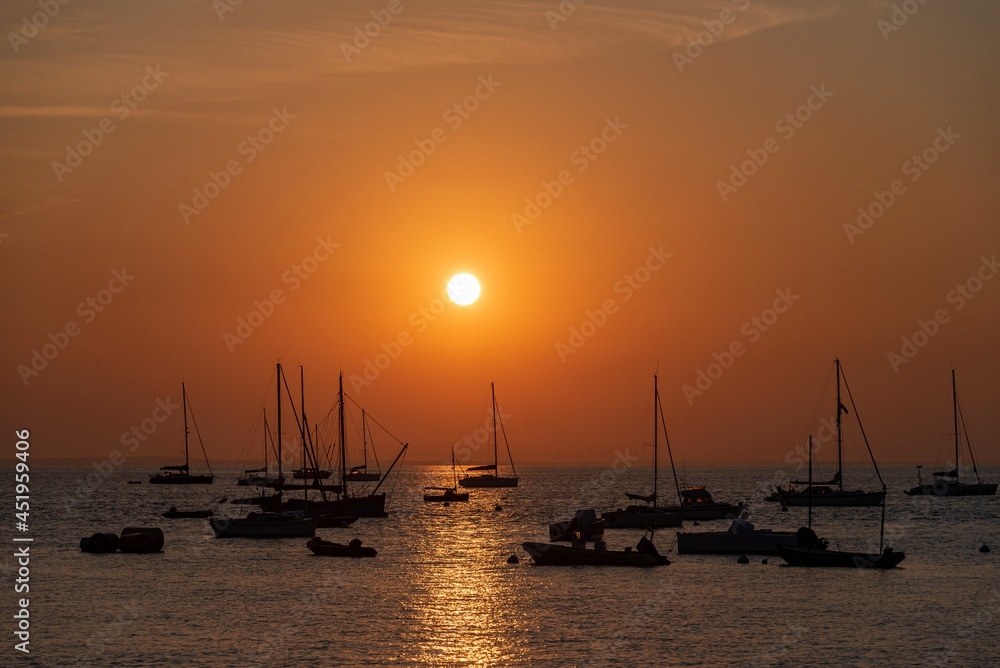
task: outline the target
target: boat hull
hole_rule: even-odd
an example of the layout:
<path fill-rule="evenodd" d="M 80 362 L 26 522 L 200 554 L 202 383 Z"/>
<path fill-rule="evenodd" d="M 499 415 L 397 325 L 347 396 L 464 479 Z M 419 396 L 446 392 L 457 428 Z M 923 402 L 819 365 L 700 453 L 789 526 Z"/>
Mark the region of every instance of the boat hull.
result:
<path fill-rule="evenodd" d="M 726 503 L 714 503 L 712 504 L 700 504 L 699 507 L 666 507 L 662 509 L 666 512 L 673 513 L 679 513 L 683 520 L 693 521 L 696 520 L 708 520 L 735 519 L 741 514 L 746 504 L 740 503 L 735 505 Z"/>
<path fill-rule="evenodd" d="M 190 518 L 203 519 L 212 517 L 214 513 L 212 510 L 206 510 L 204 511 L 167 511 L 161 514 L 165 518 Z"/>
<path fill-rule="evenodd" d="M 214 475 L 171 474 L 155 474 L 150 476 L 149 483 L 154 484 L 184 485 L 199 484 L 213 484 L 214 480 Z"/>
<path fill-rule="evenodd" d="M 602 514 L 606 527 L 612 529 L 635 528 L 652 528 L 681 527 L 683 520 L 681 513 L 670 513 L 663 510 L 639 506 L 631 506 L 623 510 L 618 510 Z"/>
<path fill-rule="evenodd" d="M 574 540 L 582 540 L 586 542 L 603 540 L 606 524 L 603 519 L 598 519 L 585 526 L 583 526 L 573 520 L 571 520 L 549 524 L 549 539 L 553 542 L 570 542 Z"/>
<path fill-rule="evenodd" d="M 312 470 L 302 470 L 300 469 L 293 472 L 293 478 L 299 480 L 326 479 L 330 478 L 332 476 L 332 472 L 323 470 L 318 471 Z"/>
<path fill-rule="evenodd" d="M 284 478 L 258 476 L 254 475 L 253 476 L 237 478 L 237 486 L 273 487 L 276 485 L 280 485 L 284 482 Z"/>
<path fill-rule="evenodd" d="M 280 501 L 271 498 L 260 505 L 264 510 L 279 512 L 291 510 L 301 510 L 307 507 L 325 515 L 351 517 L 386 517 L 385 508 L 386 495 L 382 494 L 358 497 L 350 497 L 328 501 L 306 502 L 301 499 L 291 499 Z"/>
<path fill-rule="evenodd" d="M 536 565 L 545 566 L 574 566 L 578 565 L 605 566 L 653 567 L 665 564 L 651 555 L 633 551 L 612 551 L 563 546 L 549 543 L 531 542 L 524 542 L 523 547 L 533 559 Z"/>
<path fill-rule="evenodd" d="M 884 492 L 842 492 L 835 491 L 827 494 L 811 494 L 811 506 L 816 507 L 863 507 L 880 506 L 884 502 L 885 496 Z M 786 506 L 795 507 L 807 507 L 810 503 L 810 495 L 800 492 L 792 494 L 783 493 L 779 494 L 779 502 Z"/>
<path fill-rule="evenodd" d="M 158 553 L 162 551 L 164 544 L 164 534 L 158 527 L 148 528 L 127 527 L 122 530 L 119 540 L 119 549 L 124 553 Z"/>
<path fill-rule="evenodd" d="M 373 557 L 377 556 L 377 552 L 374 548 L 361 546 L 358 540 L 356 545 L 335 543 L 315 537 L 307 542 L 307 546 L 315 555 L 322 556 L 357 558 Z"/>
<path fill-rule="evenodd" d="M 217 538 L 239 537 L 262 538 L 311 537 L 318 526 L 318 519 L 290 517 L 280 518 L 266 514 L 258 515 L 252 513 L 246 518 L 212 518 L 209 522 Z"/>
<path fill-rule="evenodd" d="M 781 545 L 778 552 L 788 565 L 800 567 L 831 567 L 888 569 L 895 568 L 905 557 L 905 553 L 888 550 L 880 554 L 872 554 L 823 550 L 793 546 Z"/>
<path fill-rule="evenodd" d="M 769 530 L 762 530 L 741 536 L 730 532 L 699 532 L 695 533 L 677 532 L 677 554 L 742 554 L 775 555 L 779 554 L 779 545 L 793 546 L 797 544 L 794 532 L 773 532 Z"/>
<path fill-rule="evenodd" d="M 436 494 L 424 494 L 422 499 L 426 502 L 469 502 L 469 493 L 462 493 L 452 492 L 454 493 Z"/>
<path fill-rule="evenodd" d="M 307 510 L 298 510 L 286 511 L 286 514 L 293 515 L 300 518 L 304 517 L 318 520 L 318 528 L 347 528 L 360 518 L 356 516 L 347 516 L 328 514 L 323 511 L 318 511 L 311 508 Z"/>
<path fill-rule="evenodd" d="M 933 484 L 922 485 L 906 490 L 906 494 L 912 496 L 924 495 L 931 496 L 976 496 L 995 495 L 999 485 L 995 483 L 978 483 L 974 484 L 960 483 L 941 482 Z"/>
<path fill-rule="evenodd" d="M 514 477 L 504 477 L 486 475 L 482 476 L 468 477 L 459 480 L 459 486 L 466 488 L 512 488 L 518 486 L 518 478 Z"/>

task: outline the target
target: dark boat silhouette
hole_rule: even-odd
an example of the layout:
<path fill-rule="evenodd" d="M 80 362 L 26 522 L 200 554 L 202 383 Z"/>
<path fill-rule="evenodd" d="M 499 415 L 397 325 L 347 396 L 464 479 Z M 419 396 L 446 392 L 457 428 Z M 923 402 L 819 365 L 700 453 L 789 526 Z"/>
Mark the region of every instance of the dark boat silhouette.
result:
<path fill-rule="evenodd" d="M 968 431 L 966 427 L 964 414 L 958 401 L 955 373 L 954 368 L 951 373 L 952 381 L 953 414 L 954 424 L 954 447 L 955 467 L 950 471 L 933 473 L 934 482 L 930 484 L 923 484 L 920 478 L 920 466 L 918 466 L 918 485 L 906 491 L 906 495 L 967 496 L 979 496 L 996 495 L 998 483 L 984 483 L 980 477 L 976 464 Z M 960 440 L 961 433 L 964 433 L 973 469 L 977 483 L 961 483 L 959 474 Z M 959 428 L 960 421 L 962 429 L 960 433 Z"/>
<path fill-rule="evenodd" d="M 355 558 L 360 558 L 375 557 L 378 553 L 374 548 L 362 546 L 362 541 L 359 539 L 353 539 L 347 545 L 324 540 L 318 537 L 315 537 L 308 541 L 306 545 L 315 555 L 324 556 Z"/>
<path fill-rule="evenodd" d="M 173 485 L 184 484 L 213 484 L 214 478 L 199 432 L 199 439 L 210 473 L 206 475 L 202 474 L 191 474 L 189 464 L 189 430 L 187 417 L 189 404 L 187 398 L 185 386 L 182 382 L 182 401 L 184 421 L 184 441 L 185 461 L 183 465 L 174 465 L 161 467 L 161 472 L 150 476 L 149 484 L 169 484 Z M 197 433 L 197 423 L 195 427 Z M 194 418 L 192 411 L 192 419 Z"/>
<path fill-rule="evenodd" d="M 778 545 L 778 552 L 789 566 L 802 567 L 828 567 L 890 569 L 896 567 L 905 557 L 904 552 L 896 552 L 890 547 L 883 547 L 885 517 L 885 504 L 882 503 L 880 542 L 880 553 L 874 554 L 867 553 L 829 550 L 827 541 L 818 537 L 811 527 L 812 505 L 808 505 L 808 527 L 801 527 L 796 534 L 797 545 Z M 810 435 L 808 444 L 809 460 L 809 481 L 811 490 L 812 468 L 812 436 Z"/>
<path fill-rule="evenodd" d="M 457 489 L 457 475 L 455 459 L 454 447 L 452 447 L 452 461 L 453 479 L 455 482 L 452 487 L 425 487 L 425 492 L 422 497 L 425 502 L 467 502 L 469 499 L 469 492 L 460 493 Z M 426 492 L 441 492 L 436 494 Z"/>
<path fill-rule="evenodd" d="M 491 398 L 493 418 L 492 424 L 494 451 L 493 463 L 489 464 L 470 467 L 466 470 L 470 472 L 483 472 L 482 474 L 473 476 L 467 474 L 457 483 L 463 488 L 497 488 L 518 487 L 518 479 L 509 446 L 502 423 L 502 419 L 498 414 L 498 408 L 495 396 L 495 385 L 491 382 Z M 511 476 L 500 476 L 498 469 L 498 442 L 497 427 L 498 423 L 503 434 L 512 474 Z"/>
<path fill-rule="evenodd" d="M 161 515 L 166 518 L 203 518 L 201 519 L 212 517 L 215 513 L 211 510 L 203 510 L 181 511 L 174 507 L 172 507 Z"/>
<path fill-rule="evenodd" d="M 585 542 L 580 541 L 571 546 L 558 545 L 553 543 L 527 542 L 523 543 L 524 548 L 538 566 L 576 566 L 580 565 L 607 566 L 653 567 L 670 564 L 669 560 L 659 554 L 651 540 L 644 535 L 640 540 L 635 549 L 630 548 L 620 551 L 608 550 L 604 541 L 597 541 L 593 549 L 588 549 Z"/>
<path fill-rule="evenodd" d="M 884 502 L 886 492 L 882 491 L 849 490 L 844 488 L 842 456 L 842 414 L 849 412 L 842 402 L 841 389 L 842 377 L 863 436 L 870 455 L 871 451 L 848 385 L 843 375 L 839 358 L 835 358 L 835 364 L 837 383 L 836 409 L 837 413 L 836 422 L 838 467 L 834 476 L 830 481 L 819 483 L 808 482 L 808 489 L 796 490 L 791 485 L 807 484 L 801 481 L 793 481 L 787 489 L 779 488 L 764 500 L 779 501 L 782 505 L 800 507 L 810 503 L 814 506 L 858 507 L 869 506 L 878 506 Z M 881 477 L 872 455 L 872 463 L 881 482 Z"/>

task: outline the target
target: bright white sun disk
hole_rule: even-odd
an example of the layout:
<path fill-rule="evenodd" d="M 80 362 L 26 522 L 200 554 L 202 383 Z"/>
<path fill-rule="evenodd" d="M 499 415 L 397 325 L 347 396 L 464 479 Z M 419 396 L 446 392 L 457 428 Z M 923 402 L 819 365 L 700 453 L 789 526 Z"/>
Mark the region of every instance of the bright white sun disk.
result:
<path fill-rule="evenodd" d="M 469 305 L 476 301 L 480 295 L 481 288 L 477 279 L 469 273 L 462 273 L 452 277 L 448 283 L 447 288 L 448 297 L 456 304 L 463 306 Z"/>

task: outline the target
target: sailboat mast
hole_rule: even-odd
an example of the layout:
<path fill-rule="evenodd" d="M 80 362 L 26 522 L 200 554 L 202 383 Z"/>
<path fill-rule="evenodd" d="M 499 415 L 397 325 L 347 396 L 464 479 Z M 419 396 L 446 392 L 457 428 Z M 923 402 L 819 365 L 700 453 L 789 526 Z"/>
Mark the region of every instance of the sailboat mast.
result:
<path fill-rule="evenodd" d="M 681 492 L 674 462 L 672 455 L 672 450 L 669 441 L 669 436 L 666 429 L 666 421 L 659 401 L 658 390 L 655 393 L 655 402 L 654 411 L 658 411 L 660 423 L 663 425 L 665 441 L 667 449 L 676 490 L 677 494 L 678 503 L 683 505 L 683 496 Z"/>
<path fill-rule="evenodd" d="M 839 489 L 842 493 L 844 488 L 843 481 L 842 450 L 842 418 L 843 408 L 841 390 L 841 373 L 839 357 L 835 359 L 837 382 L 837 417 L 836 421 L 837 433 L 838 469 L 838 477 Z"/>
<path fill-rule="evenodd" d="M 306 441 L 307 437 L 307 423 L 304 393 L 304 369 L 302 365 L 299 365 L 300 373 L 300 399 L 302 410 L 302 418 L 300 428 L 302 467 L 304 471 L 307 469 L 307 461 L 308 461 L 306 449 L 307 445 Z M 304 485 L 303 495 L 304 503 L 308 503 L 308 488 Z M 317 470 L 317 474 L 316 483 L 320 483 Z"/>
<path fill-rule="evenodd" d="M 497 424 L 495 390 L 494 383 L 491 382 L 492 413 L 493 415 L 492 429 L 494 433 L 494 478 L 498 478 L 498 453 L 497 430 Z"/>
<path fill-rule="evenodd" d="M 339 389 L 338 393 L 339 403 L 339 431 L 341 451 L 341 472 L 342 494 L 346 499 L 347 493 L 346 445 L 345 426 L 345 409 L 343 387 L 343 374 L 341 370 L 339 377 Z"/>
<path fill-rule="evenodd" d="M 810 433 L 808 445 L 808 509 L 807 524 L 809 529 L 811 529 L 812 505 L 813 474 L 812 467 L 812 436 Z M 839 369 L 839 362 L 838 364 L 838 371 Z"/>
<path fill-rule="evenodd" d="M 276 434 L 277 442 L 278 475 L 279 481 L 282 479 L 282 447 L 281 424 L 281 392 L 282 370 L 281 364 L 279 361 L 276 366 L 277 408 Z"/>
<path fill-rule="evenodd" d="M 366 419 L 365 410 L 366 409 L 362 408 L 361 423 L 362 427 L 363 449 L 363 469 L 367 474 L 367 443 L 366 434 L 367 430 L 366 425 Z"/>
<path fill-rule="evenodd" d="M 657 373 L 654 373 L 654 405 L 653 409 L 654 415 L 654 450 L 653 483 L 653 507 L 656 508 L 657 504 L 658 461 L 658 410 L 659 406 L 658 385 Z"/>
<path fill-rule="evenodd" d="M 185 460 L 185 473 L 189 473 L 189 451 L 188 446 L 189 430 L 187 420 L 187 404 L 185 384 L 182 381 L 182 399 L 184 423 Z"/>
<path fill-rule="evenodd" d="M 957 392 L 955 370 L 952 369 L 951 374 L 952 378 L 953 398 L 954 431 L 955 451 L 955 480 L 956 486 L 959 482 L 959 434 L 958 415 Z"/>

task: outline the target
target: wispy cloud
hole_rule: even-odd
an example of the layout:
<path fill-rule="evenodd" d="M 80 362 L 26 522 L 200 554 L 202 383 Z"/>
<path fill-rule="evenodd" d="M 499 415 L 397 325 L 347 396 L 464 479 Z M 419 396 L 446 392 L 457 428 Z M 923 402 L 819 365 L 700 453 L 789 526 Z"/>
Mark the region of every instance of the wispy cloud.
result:
<path fill-rule="evenodd" d="M 341 44 L 351 44 L 357 28 L 373 20 L 371 2 L 242 3 L 220 23 L 209 1 L 146 7 L 141 11 L 129 3 L 112 3 L 99 11 L 64 12 L 35 39 L 48 41 L 23 50 L 18 58 L 0 60 L 0 76 L 16 94 L 0 115 L 56 116 L 89 113 L 128 89 L 145 65 L 158 63 L 171 74 L 170 85 L 157 92 L 156 108 L 181 116 L 199 102 L 222 104 L 244 101 L 271 87 L 330 81 L 334 77 L 452 66 L 556 62 L 633 51 L 672 50 L 705 28 L 703 22 L 736 5 L 730 0 L 589 0 L 553 30 L 546 12 L 559 12 L 558 0 L 424 0 L 409 2 L 355 59 L 345 60 Z M 730 40 L 786 24 L 819 19 L 870 3 L 860 0 L 796 2 L 789 0 L 753 0 L 719 39 Z"/>
<path fill-rule="evenodd" d="M 5 220 L 15 217 L 35 212 L 42 211 L 82 201 L 82 199 L 71 195 L 59 195 L 39 203 L 31 204 L 22 206 L 12 211 L 4 213 L 0 213 L 0 220 Z"/>

